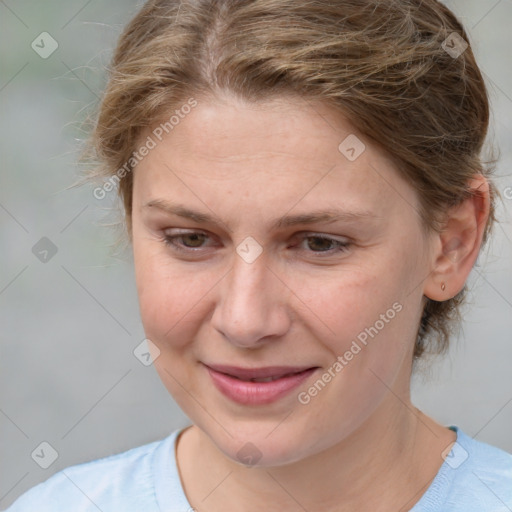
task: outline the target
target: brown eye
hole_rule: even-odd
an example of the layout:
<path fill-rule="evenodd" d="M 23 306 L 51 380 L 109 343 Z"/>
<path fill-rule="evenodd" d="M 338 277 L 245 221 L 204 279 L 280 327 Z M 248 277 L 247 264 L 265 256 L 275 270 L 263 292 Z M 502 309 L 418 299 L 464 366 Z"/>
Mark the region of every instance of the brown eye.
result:
<path fill-rule="evenodd" d="M 335 239 L 330 237 L 317 235 L 309 235 L 303 237 L 302 242 L 307 242 L 303 245 L 307 246 L 304 250 L 311 253 L 317 254 L 321 257 L 322 255 L 329 256 L 338 253 L 346 252 L 351 244 L 351 243 Z"/>
<path fill-rule="evenodd" d="M 204 247 L 204 243 L 209 237 L 205 233 L 197 232 L 190 232 L 188 233 L 183 233 L 175 235 L 165 235 L 163 241 L 167 245 L 178 251 L 185 251 L 189 250 L 200 249 Z"/>
<path fill-rule="evenodd" d="M 327 251 L 332 248 L 333 243 L 337 241 L 331 239 L 319 237 L 313 236 L 315 237 L 309 237 L 305 240 L 308 240 L 307 244 L 310 249 L 316 252 L 317 251 L 322 252 Z"/>
<path fill-rule="evenodd" d="M 191 233 L 193 234 L 181 235 L 179 238 L 183 241 L 185 246 L 188 247 L 193 248 L 197 248 L 201 246 L 201 245 L 204 241 L 206 237 L 206 235 L 199 233 Z"/>

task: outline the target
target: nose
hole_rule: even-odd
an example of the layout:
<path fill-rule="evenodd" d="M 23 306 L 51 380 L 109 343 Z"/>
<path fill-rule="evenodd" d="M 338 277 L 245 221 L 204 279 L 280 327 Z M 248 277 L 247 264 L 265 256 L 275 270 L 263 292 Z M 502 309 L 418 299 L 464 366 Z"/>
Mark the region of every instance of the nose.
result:
<path fill-rule="evenodd" d="M 211 321 L 214 328 L 218 331 L 232 344 L 242 348 L 256 348 L 286 333 L 290 327 L 290 317 L 288 311 L 288 300 L 290 292 L 275 270 L 269 267 L 266 258 L 262 255 L 253 262 L 249 264 L 235 253 L 234 262 L 231 270 L 221 282 L 218 300 Z"/>

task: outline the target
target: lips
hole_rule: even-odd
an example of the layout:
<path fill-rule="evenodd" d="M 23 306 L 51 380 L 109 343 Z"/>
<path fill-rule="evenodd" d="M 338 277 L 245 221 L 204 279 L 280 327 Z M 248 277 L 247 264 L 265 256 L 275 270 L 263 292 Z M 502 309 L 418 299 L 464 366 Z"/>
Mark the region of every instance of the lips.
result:
<path fill-rule="evenodd" d="M 212 382 L 217 390 L 230 400 L 246 406 L 260 406 L 278 401 L 289 394 L 308 379 L 317 371 L 318 367 L 305 367 L 275 366 L 260 368 L 244 368 L 222 365 L 204 365 Z"/>
<path fill-rule="evenodd" d="M 250 369 L 251 368 L 243 368 L 226 365 L 205 365 L 207 366 L 215 371 L 244 381 L 261 382 L 270 382 L 284 377 L 301 373 L 314 368 L 310 366 L 293 367 L 285 366 L 273 366 Z"/>

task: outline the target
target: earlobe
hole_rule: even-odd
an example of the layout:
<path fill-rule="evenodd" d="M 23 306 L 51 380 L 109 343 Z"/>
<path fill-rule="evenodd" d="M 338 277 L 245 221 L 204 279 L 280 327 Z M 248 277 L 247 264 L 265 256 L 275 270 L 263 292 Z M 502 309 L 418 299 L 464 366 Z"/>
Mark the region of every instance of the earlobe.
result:
<path fill-rule="evenodd" d="M 437 249 L 433 255 L 431 271 L 424 284 L 424 295 L 435 301 L 444 301 L 453 297 L 462 290 L 471 270 L 476 262 L 480 249 L 485 227 L 488 219 L 490 206 L 489 185 L 484 175 L 478 174 L 471 179 L 468 184 L 469 197 L 447 211 L 443 230 L 436 236 Z"/>

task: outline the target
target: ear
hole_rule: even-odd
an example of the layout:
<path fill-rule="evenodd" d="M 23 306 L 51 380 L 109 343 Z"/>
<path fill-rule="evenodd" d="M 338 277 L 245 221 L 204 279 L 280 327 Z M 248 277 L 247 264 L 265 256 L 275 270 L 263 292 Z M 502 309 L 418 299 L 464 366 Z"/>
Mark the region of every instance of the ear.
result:
<path fill-rule="evenodd" d="M 424 283 L 424 295 L 435 301 L 444 301 L 453 297 L 461 291 L 478 256 L 485 228 L 489 214 L 490 203 L 489 184 L 483 175 L 477 173 L 468 183 L 468 188 L 471 196 L 447 211 L 442 232 L 433 236 L 433 246 L 431 264 L 431 271 Z M 445 289 L 441 289 L 443 284 Z"/>

